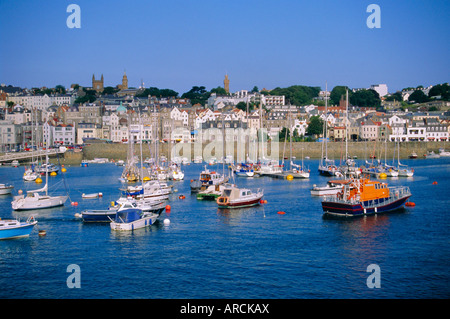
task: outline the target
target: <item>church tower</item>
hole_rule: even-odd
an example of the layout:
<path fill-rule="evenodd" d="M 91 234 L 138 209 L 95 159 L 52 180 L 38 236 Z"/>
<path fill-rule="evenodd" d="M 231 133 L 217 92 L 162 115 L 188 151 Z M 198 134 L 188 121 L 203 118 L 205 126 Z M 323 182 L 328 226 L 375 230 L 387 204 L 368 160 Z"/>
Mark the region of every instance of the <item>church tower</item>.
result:
<path fill-rule="evenodd" d="M 97 80 L 96 81 L 95 76 L 93 73 L 92 82 L 92 88 L 98 92 L 102 92 L 104 88 L 104 80 L 103 75 L 102 73 L 101 80 Z"/>
<path fill-rule="evenodd" d="M 127 89 L 128 89 L 128 81 L 127 76 L 125 71 L 124 70 L 124 75 L 123 75 L 121 88 L 122 90 Z"/>
<path fill-rule="evenodd" d="M 229 84 L 230 82 L 228 78 L 228 77 L 227 73 L 225 76 L 224 83 L 224 88 L 227 94 L 229 94 Z"/>

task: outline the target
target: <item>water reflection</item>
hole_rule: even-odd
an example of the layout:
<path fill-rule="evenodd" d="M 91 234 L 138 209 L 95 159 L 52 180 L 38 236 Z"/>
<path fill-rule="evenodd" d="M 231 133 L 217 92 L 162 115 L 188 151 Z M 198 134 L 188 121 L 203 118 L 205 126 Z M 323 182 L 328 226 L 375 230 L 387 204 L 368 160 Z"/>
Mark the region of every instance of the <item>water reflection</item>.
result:
<path fill-rule="evenodd" d="M 251 216 L 261 213 L 261 217 L 265 217 L 265 212 L 263 204 L 262 206 L 253 207 L 239 208 L 232 209 L 224 208 L 218 208 L 216 213 L 220 221 L 224 224 L 235 226 L 241 224 L 242 220 Z"/>

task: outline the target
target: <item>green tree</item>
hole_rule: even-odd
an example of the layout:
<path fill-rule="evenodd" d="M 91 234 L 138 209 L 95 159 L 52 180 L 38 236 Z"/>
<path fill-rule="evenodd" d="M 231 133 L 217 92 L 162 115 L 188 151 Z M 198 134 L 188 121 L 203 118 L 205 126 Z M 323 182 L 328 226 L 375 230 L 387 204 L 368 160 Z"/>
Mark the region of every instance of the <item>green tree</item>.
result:
<path fill-rule="evenodd" d="M 55 88 L 55 90 L 57 93 L 64 94 L 66 93 L 66 90 L 64 86 L 62 85 L 56 85 Z"/>
<path fill-rule="evenodd" d="M 119 91 L 120 90 L 110 86 L 108 86 L 106 87 L 105 87 L 102 93 L 102 95 L 110 95 L 115 93 Z"/>
<path fill-rule="evenodd" d="M 247 111 L 247 105 L 246 103 L 241 101 L 242 102 L 240 102 L 236 105 L 236 109 L 237 108 L 245 112 Z"/>
<path fill-rule="evenodd" d="M 87 103 L 91 103 L 95 101 L 96 100 L 96 96 L 86 94 L 86 95 L 79 97 L 75 100 L 75 103 L 80 104 Z"/>
<path fill-rule="evenodd" d="M 154 96 L 159 98 L 160 97 L 166 97 L 164 98 L 173 97 L 178 97 L 179 93 L 173 90 L 169 89 L 159 89 L 155 87 L 151 87 L 144 90 L 144 91 L 136 95 L 136 97 L 143 97 Z"/>
<path fill-rule="evenodd" d="M 252 90 L 251 91 L 252 93 L 256 93 L 260 91 L 259 90 L 257 86 L 254 86 Z"/>
<path fill-rule="evenodd" d="M 313 97 L 317 97 L 320 91 L 320 87 L 311 87 L 299 85 L 295 85 L 287 88 L 280 88 L 278 87 L 269 92 L 269 95 L 284 95 L 286 100 L 290 102 L 291 104 L 296 105 L 304 105 L 312 102 Z"/>
<path fill-rule="evenodd" d="M 191 104 L 194 105 L 198 103 L 204 106 L 206 104 L 206 100 L 210 97 L 210 92 L 206 91 L 205 87 L 203 86 L 193 86 L 191 90 L 182 94 L 181 98 L 187 98 L 191 100 Z"/>
<path fill-rule="evenodd" d="M 386 97 L 386 101 L 399 101 L 399 102 L 403 101 L 402 95 L 400 91 L 398 91 Z"/>
<path fill-rule="evenodd" d="M 445 84 L 440 84 L 433 86 L 430 90 L 428 94 L 428 97 L 432 97 L 441 96 L 441 99 L 445 101 L 449 101 L 450 99 L 450 87 L 448 83 L 443 83 Z"/>
<path fill-rule="evenodd" d="M 381 100 L 378 93 L 375 91 L 371 89 L 365 90 L 367 89 L 363 89 L 356 92 L 352 94 L 352 95 L 349 99 L 351 104 L 356 106 L 365 107 L 374 107 L 379 108 L 381 105 Z"/>
<path fill-rule="evenodd" d="M 227 93 L 224 88 L 223 88 L 219 86 L 219 87 L 211 89 L 210 93 L 216 93 L 218 95 L 227 95 Z"/>
<path fill-rule="evenodd" d="M 423 103 L 428 101 L 429 100 L 427 95 L 421 90 L 416 90 L 409 96 L 408 101 L 410 102 Z"/>
<path fill-rule="evenodd" d="M 279 135 L 279 141 L 284 142 L 287 137 L 289 139 L 290 134 L 290 130 L 288 128 L 284 127 L 280 130 Z"/>
<path fill-rule="evenodd" d="M 346 95 L 346 90 L 349 90 L 349 98 L 351 97 L 352 91 L 346 86 L 335 86 L 331 92 L 330 95 L 330 100 L 333 105 L 338 105 L 342 97 L 345 99 Z"/>
<path fill-rule="evenodd" d="M 313 116 L 310 118 L 310 122 L 307 127 L 306 132 L 307 135 L 318 135 L 323 134 L 323 129 L 324 121 L 318 116 Z"/>

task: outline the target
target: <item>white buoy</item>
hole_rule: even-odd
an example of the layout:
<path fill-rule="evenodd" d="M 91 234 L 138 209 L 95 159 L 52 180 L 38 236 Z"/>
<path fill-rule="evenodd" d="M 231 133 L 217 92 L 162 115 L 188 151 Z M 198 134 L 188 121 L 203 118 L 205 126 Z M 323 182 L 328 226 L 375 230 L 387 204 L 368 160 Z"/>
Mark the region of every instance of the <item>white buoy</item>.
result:
<path fill-rule="evenodd" d="M 165 220 L 164 218 L 164 224 L 165 226 L 169 226 L 170 224 L 170 220 L 166 218 Z"/>
<path fill-rule="evenodd" d="M 82 218 L 82 214 L 80 213 L 75 213 L 75 217 L 78 218 Z"/>

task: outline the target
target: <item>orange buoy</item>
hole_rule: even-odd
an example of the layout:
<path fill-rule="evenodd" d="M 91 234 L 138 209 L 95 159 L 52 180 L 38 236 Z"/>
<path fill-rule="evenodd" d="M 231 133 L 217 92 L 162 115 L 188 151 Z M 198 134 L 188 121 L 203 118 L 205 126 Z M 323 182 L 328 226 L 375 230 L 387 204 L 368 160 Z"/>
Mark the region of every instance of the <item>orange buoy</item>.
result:
<path fill-rule="evenodd" d="M 437 181 L 435 181 L 431 184 L 436 185 L 438 184 Z"/>
<path fill-rule="evenodd" d="M 261 199 L 259 202 L 261 203 L 259 204 L 264 204 L 264 200 Z"/>
<path fill-rule="evenodd" d="M 166 205 L 165 207 L 166 211 L 170 212 L 171 208 L 171 206 L 170 205 Z"/>
<path fill-rule="evenodd" d="M 406 201 L 405 206 L 412 207 L 416 206 L 415 205 L 415 203 L 413 202 L 407 202 Z"/>
<path fill-rule="evenodd" d="M 286 213 L 282 211 L 280 211 L 276 213 L 279 213 L 277 214 L 283 215 Z"/>
<path fill-rule="evenodd" d="M 179 198 L 180 199 L 185 199 L 185 196 L 184 195 L 180 195 Z"/>
<path fill-rule="evenodd" d="M 78 202 L 71 202 L 71 205 L 74 206 L 78 206 Z"/>
<path fill-rule="evenodd" d="M 264 200 L 264 204 L 267 204 L 267 200 Z"/>

